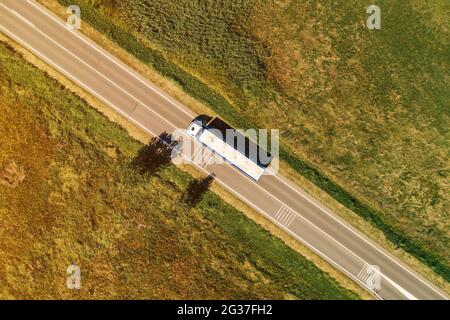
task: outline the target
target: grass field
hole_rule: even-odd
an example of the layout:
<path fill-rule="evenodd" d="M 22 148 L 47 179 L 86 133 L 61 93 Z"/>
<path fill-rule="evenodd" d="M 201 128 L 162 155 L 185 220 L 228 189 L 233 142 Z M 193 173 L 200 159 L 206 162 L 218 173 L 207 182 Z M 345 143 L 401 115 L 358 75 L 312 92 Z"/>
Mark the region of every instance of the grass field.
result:
<path fill-rule="evenodd" d="M 162 162 L 157 165 L 148 161 L 148 148 L 128 136 L 127 132 L 113 123 L 38 69 L 30 65 L 8 46 L 0 42 L 0 166 L 0 298 L 142 298 L 234 298 L 357 299 L 355 294 L 341 287 L 325 273 L 240 213 L 225 203 L 196 180 L 169 163 Z M 66 269 L 71 263 L 81 267 L 82 285 L 79 291 L 66 289 Z"/>
<path fill-rule="evenodd" d="M 137 57 L 180 85 L 187 92 L 207 105 L 237 127 L 282 128 L 282 158 L 295 169 L 343 204 L 382 230 L 388 239 L 427 265 L 445 279 L 450 281 L 449 230 L 448 164 L 449 144 L 449 39 L 449 3 L 443 0 L 423 1 L 377 1 L 382 10 L 382 30 L 369 32 L 365 26 L 367 4 L 357 1 L 336 2 L 268 1 L 229 1 L 218 4 L 201 1 L 124 0 L 119 2 L 104 0 L 89 1 L 79 0 L 84 19 Z M 71 1 L 59 0 L 64 5 Z"/>

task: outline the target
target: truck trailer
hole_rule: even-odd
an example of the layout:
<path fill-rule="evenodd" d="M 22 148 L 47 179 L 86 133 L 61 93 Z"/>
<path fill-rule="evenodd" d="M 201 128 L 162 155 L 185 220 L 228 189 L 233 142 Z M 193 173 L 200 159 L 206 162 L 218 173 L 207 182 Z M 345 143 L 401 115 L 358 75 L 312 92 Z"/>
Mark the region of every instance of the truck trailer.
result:
<path fill-rule="evenodd" d="M 228 163 L 256 181 L 258 181 L 270 164 L 272 158 L 271 154 L 237 130 L 232 127 L 217 117 L 211 118 L 203 116 L 199 116 L 191 122 L 187 129 L 187 133 L 207 148 L 224 159 Z"/>

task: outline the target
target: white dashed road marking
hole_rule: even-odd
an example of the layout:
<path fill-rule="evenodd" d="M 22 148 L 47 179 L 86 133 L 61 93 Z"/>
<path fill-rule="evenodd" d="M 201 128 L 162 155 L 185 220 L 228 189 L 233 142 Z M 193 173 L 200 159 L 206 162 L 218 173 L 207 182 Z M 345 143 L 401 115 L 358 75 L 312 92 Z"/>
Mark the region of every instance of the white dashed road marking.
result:
<path fill-rule="evenodd" d="M 291 224 L 296 215 L 297 214 L 285 206 L 281 206 L 280 208 L 275 215 L 275 220 L 277 221 L 284 226 L 287 227 Z"/>

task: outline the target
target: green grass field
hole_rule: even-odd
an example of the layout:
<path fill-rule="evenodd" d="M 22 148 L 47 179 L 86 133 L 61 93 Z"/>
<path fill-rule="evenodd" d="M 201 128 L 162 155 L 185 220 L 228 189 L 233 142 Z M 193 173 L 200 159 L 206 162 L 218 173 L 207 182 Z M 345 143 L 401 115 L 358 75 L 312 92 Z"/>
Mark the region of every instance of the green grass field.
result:
<path fill-rule="evenodd" d="M 193 299 L 227 298 L 256 299 L 265 298 L 286 299 L 357 299 L 357 295 L 340 287 L 332 278 L 208 190 L 199 197 L 192 197 L 193 190 L 205 190 L 190 176 L 168 163 L 156 167 L 143 160 L 142 144 L 130 138 L 126 131 L 113 123 L 38 69 L 32 66 L 5 44 L 0 42 L 0 179 L 0 298 L 49 299 L 83 298 L 148 299 L 178 298 Z M 81 267 L 81 289 L 73 291 L 66 289 L 66 269 L 71 263 Z"/>
<path fill-rule="evenodd" d="M 178 84 L 187 92 L 210 107 L 235 126 L 243 128 L 253 127 L 278 128 L 282 130 L 282 158 L 295 169 L 343 204 L 382 230 L 388 239 L 420 260 L 446 279 L 450 280 L 448 175 L 449 133 L 449 41 L 448 34 L 450 5 L 444 0 L 424 1 L 414 0 L 376 1 L 382 10 L 382 30 L 370 32 L 365 26 L 367 4 L 361 1 L 261 1 L 257 0 L 214 2 L 179 0 L 72 1 L 59 0 L 61 4 L 76 3 L 81 6 L 84 19 L 141 60 Z"/>

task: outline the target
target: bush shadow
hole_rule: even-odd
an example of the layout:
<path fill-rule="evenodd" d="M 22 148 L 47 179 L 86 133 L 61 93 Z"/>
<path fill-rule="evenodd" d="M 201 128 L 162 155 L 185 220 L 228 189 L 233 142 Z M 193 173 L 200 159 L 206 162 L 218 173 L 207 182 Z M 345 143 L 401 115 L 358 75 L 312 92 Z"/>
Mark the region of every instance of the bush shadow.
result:
<path fill-rule="evenodd" d="M 144 174 L 153 175 L 170 164 L 172 160 L 172 155 L 173 149 L 179 145 L 179 141 L 174 140 L 171 134 L 165 132 L 160 135 L 151 139 L 147 144 L 140 149 L 137 155 L 133 160 L 131 164 L 140 174 Z"/>
<path fill-rule="evenodd" d="M 183 202 L 190 208 L 195 207 L 202 199 L 204 194 L 208 191 L 210 186 L 215 178 L 215 174 L 211 174 L 206 177 L 201 179 L 195 180 L 191 182 L 184 196 Z"/>

